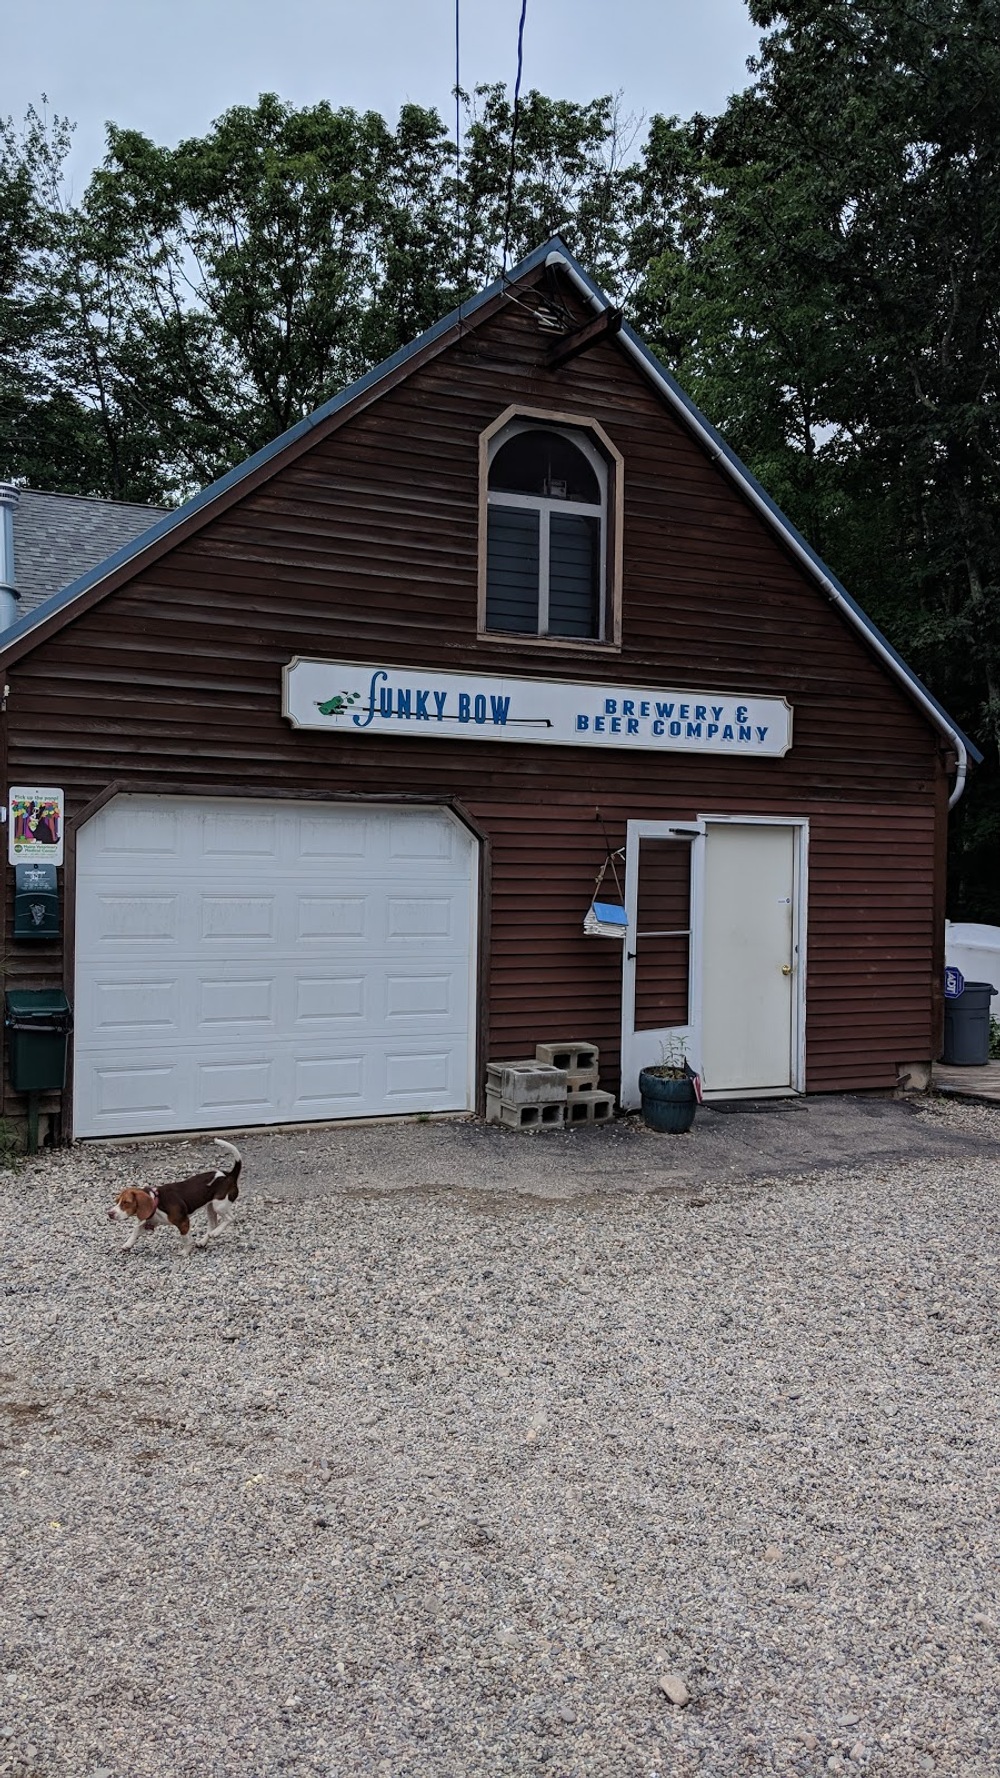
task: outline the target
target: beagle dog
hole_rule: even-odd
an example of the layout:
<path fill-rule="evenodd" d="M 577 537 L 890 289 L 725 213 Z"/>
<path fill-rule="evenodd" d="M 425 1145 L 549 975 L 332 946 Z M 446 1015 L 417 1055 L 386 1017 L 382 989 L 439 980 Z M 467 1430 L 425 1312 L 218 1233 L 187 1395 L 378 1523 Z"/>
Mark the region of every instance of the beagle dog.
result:
<path fill-rule="evenodd" d="M 177 1228 L 181 1236 L 185 1255 L 190 1255 L 194 1246 L 204 1247 L 212 1236 L 226 1228 L 233 1219 L 242 1159 L 235 1145 L 215 1138 L 216 1144 L 234 1158 L 234 1164 L 227 1174 L 222 1168 L 201 1173 L 188 1179 L 154 1188 L 128 1188 L 122 1191 L 108 1214 L 112 1222 L 135 1220 L 122 1246 L 122 1252 L 131 1252 L 143 1231 L 151 1232 L 155 1227 L 169 1223 Z M 207 1210 L 208 1230 L 196 1241 L 189 1232 L 192 1213 L 202 1208 Z"/>

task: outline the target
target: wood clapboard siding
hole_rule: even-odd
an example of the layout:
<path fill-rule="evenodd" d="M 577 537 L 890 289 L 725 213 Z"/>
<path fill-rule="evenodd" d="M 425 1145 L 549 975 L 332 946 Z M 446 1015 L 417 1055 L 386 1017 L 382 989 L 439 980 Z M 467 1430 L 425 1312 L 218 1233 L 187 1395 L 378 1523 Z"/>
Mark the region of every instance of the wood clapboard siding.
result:
<path fill-rule="evenodd" d="M 605 1078 L 614 1085 L 619 1044 L 621 945 L 584 938 L 581 925 L 604 849 L 596 807 L 618 845 L 630 818 L 681 819 L 718 812 L 808 816 L 811 821 L 807 1054 L 809 1090 L 893 1085 L 897 1062 L 930 1057 L 934 1041 L 935 910 L 940 902 L 940 802 L 945 780 L 938 738 L 923 716 L 612 342 L 599 345 L 556 374 L 541 365 L 547 342 L 524 309 L 511 304 L 327 433 L 320 429 L 296 457 L 11 665 L 7 716 L 8 780 L 63 784 L 71 816 L 119 780 L 138 790 L 460 798 L 489 837 L 492 852 L 491 975 L 483 985 L 494 1055 L 524 1053 L 542 1036 L 586 1036 L 602 1044 Z M 786 697 L 794 709 L 793 749 L 782 761 L 445 740 L 344 736 L 293 730 L 280 716 L 281 668 L 295 655 Z M 478 435 L 513 402 L 597 420 L 624 456 L 624 565 L 622 647 L 540 647 L 514 637 L 477 637 Z M 7 945 L 9 982 L 60 980 L 61 948 Z"/>
<path fill-rule="evenodd" d="M 662 936 L 691 928 L 691 842 L 649 838 L 639 841 L 639 881 L 635 929 L 630 935 L 630 948 L 636 951 L 635 992 L 635 1029 L 658 1029 L 689 1024 L 690 943 L 688 936 Z"/>
<path fill-rule="evenodd" d="M 897 1062 L 927 1058 L 931 1052 L 931 960 L 932 900 L 925 853 L 933 833 L 932 815 L 897 815 L 865 806 L 839 811 L 832 822 L 825 811 L 810 811 L 807 1056 L 808 1091 L 894 1086 Z M 515 918 L 504 919 L 503 904 L 495 907 L 493 942 L 495 984 L 490 1014 L 495 1054 L 522 1054 L 535 1040 L 540 995 L 554 1035 L 589 1035 L 600 1043 L 608 1070 L 617 1068 L 620 1033 L 621 945 L 584 937 L 581 922 L 604 847 L 590 808 L 513 809 L 473 804 L 473 811 L 493 837 L 494 883 L 530 872 L 530 860 L 546 849 L 562 862 L 546 886 L 538 888 L 534 919 L 530 902 L 517 896 Z M 624 798 L 617 809 L 610 794 L 599 805 L 613 843 L 623 836 L 626 818 L 693 820 L 699 806 L 674 803 L 668 808 Z M 909 913 L 898 919 L 895 908 L 896 874 L 887 878 L 883 861 L 895 852 L 924 862 L 924 889 L 912 889 Z M 860 858 L 872 840 L 873 817 L 878 817 L 881 852 L 871 879 L 846 875 L 841 865 L 846 846 Z M 575 1022 L 588 991 L 589 1022 L 580 1029 Z"/>

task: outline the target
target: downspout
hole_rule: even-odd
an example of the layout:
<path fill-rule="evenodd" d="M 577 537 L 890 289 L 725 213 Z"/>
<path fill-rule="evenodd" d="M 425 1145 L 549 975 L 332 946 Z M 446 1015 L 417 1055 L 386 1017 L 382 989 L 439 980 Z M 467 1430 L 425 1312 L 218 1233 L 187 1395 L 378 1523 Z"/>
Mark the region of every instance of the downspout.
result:
<path fill-rule="evenodd" d="M 653 381 L 690 430 L 695 433 L 712 461 L 719 463 L 773 529 L 774 512 L 752 483 L 748 481 L 695 414 L 678 399 L 675 390 L 624 329 L 616 338 L 640 365 L 645 375 Z M 964 791 L 968 768 L 968 752 L 961 735 L 951 727 L 917 682 L 906 677 L 907 688 L 937 730 L 944 733 L 955 749 L 957 762 L 955 782 L 948 803 L 949 810 L 956 805 Z M 794 536 L 783 531 L 782 540 L 833 604 L 841 610 L 855 628 L 859 627 L 856 613 L 830 578 L 819 571 L 815 562 Z M 557 265 L 592 307 L 600 310 L 606 306 L 560 252 L 552 252 L 545 265 Z M 867 641 L 895 678 L 901 678 L 899 663 L 877 635 L 866 630 Z"/>
<path fill-rule="evenodd" d="M 955 737 L 960 750 L 957 763 L 955 783 L 947 805 L 949 810 L 956 805 L 964 791 L 967 776 L 968 760 L 967 752 L 959 737 Z"/>

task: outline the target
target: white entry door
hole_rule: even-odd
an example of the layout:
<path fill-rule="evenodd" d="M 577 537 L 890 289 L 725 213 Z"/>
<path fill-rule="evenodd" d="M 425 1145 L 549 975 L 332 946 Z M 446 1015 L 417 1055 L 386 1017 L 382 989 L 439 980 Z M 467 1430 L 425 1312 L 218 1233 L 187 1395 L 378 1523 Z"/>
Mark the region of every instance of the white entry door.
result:
<path fill-rule="evenodd" d="M 630 822 L 628 828 L 626 898 L 628 920 L 622 976 L 622 1105 L 639 1105 L 638 1076 L 642 1068 L 683 1056 L 701 1073 L 706 1098 L 776 1095 L 803 1090 L 802 1043 L 806 824 L 802 822 L 739 821 L 707 816 L 692 823 Z"/>
<path fill-rule="evenodd" d="M 478 848 L 470 832 L 447 810 L 264 802 L 236 799 L 125 796 L 115 799 L 80 830 L 77 851 L 74 1131 L 77 1136 L 113 1135 L 471 1108 L 474 1101 L 474 1013 Z"/>
<path fill-rule="evenodd" d="M 708 821 L 705 839 L 701 971 L 701 1066 L 706 1095 L 726 1096 L 777 1094 L 796 1090 L 800 963 L 796 925 L 800 829 L 792 825 Z"/>

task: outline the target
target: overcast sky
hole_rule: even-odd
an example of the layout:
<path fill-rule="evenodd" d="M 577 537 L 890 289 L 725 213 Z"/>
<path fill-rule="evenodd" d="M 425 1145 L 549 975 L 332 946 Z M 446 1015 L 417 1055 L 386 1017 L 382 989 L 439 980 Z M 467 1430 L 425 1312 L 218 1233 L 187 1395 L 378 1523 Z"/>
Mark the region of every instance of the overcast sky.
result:
<path fill-rule="evenodd" d="M 18 118 L 46 93 L 50 108 L 78 123 L 71 182 L 77 192 L 102 152 L 106 120 L 140 129 L 162 144 L 205 132 L 212 119 L 233 103 L 252 102 L 261 91 L 274 91 L 299 105 L 320 100 L 393 114 L 408 99 L 449 112 L 454 62 L 454 0 L 84 0 L 31 0 L 5 9 L 1 108 Z M 715 111 L 746 82 L 745 62 L 757 44 L 741 0 L 528 0 L 523 81 L 553 96 L 583 100 L 608 91 L 623 91 L 626 108 L 639 114 Z M 513 81 L 520 0 L 462 0 L 462 83 Z"/>

